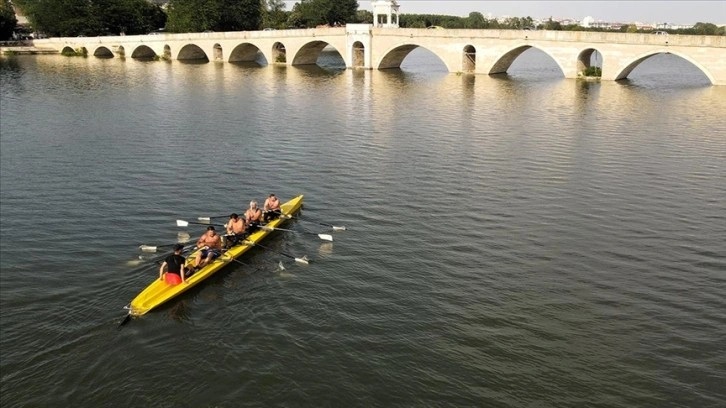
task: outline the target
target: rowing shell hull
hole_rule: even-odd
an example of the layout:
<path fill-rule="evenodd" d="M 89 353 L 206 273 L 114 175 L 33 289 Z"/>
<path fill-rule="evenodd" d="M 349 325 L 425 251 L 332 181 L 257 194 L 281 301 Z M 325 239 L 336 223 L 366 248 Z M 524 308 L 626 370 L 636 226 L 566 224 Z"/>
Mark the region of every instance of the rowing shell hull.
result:
<path fill-rule="evenodd" d="M 169 285 L 164 281 L 157 278 L 132 300 L 128 307 L 130 316 L 141 316 L 170 300 L 180 295 L 198 284 L 239 257 L 255 245 L 251 244 L 235 245 L 213 261 L 197 271 L 183 283 L 175 285 Z M 292 215 L 300 210 L 303 200 L 303 195 L 300 195 L 281 205 L 282 213 Z M 273 231 L 259 229 L 247 237 L 248 242 L 259 243 Z M 265 226 L 272 227 L 277 227 L 284 222 L 285 218 L 281 217 L 268 222 Z M 194 258 L 199 250 L 195 250 L 187 258 L 186 266 L 193 265 Z"/>

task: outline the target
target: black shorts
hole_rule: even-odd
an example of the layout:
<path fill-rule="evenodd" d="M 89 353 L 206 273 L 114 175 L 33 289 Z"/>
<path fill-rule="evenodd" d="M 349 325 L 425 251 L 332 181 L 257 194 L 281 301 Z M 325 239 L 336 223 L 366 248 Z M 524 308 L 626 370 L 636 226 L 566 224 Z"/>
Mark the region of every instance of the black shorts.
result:
<path fill-rule="evenodd" d="M 265 221 L 269 221 L 279 217 L 281 214 L 281 210 L 277 209 L 279 210 L 270 210 L 263 212 L 263 220 Z"/>

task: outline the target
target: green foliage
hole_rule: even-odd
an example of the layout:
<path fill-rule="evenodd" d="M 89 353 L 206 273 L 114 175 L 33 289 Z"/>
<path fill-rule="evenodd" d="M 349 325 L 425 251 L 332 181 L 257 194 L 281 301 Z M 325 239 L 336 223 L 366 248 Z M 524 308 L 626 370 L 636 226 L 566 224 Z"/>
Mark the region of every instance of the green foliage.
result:
<path fill-rule="evenodd" d="M 266 2 L 266 6 L 263 10 L 262 23 L 263 27 L 268 28 L 284 29 L 288 18 L 288 14 L 284 11 L 286 6 L 283 0 L 262 0 Z"/>
<path fill-rule="evenodd" d="M 168 18 L 166 28 L 167 32 L 200 32 L 208 30 L 217 31 L 238 31 L 257 30 L 261 28 L 262 22 L 263 8 L 260 0 L 171 0 L 168 4 Z"/>
<path fill-rule="evenodd" d="M 0 41 L 5 41 L 11 38 L 17 24 L 17 20 L 14 9 L 12 5 L 9 0 L 0 0 Z"/>
<path fill-rule="evenodd" d="M 99 18 L 102 33 L 116 35 L 123 33 L 132 35 L 137 34 L 145 34 L 149 32 L 165 26 L 166 20 L 166 15 L 158 4 L 151 3 L 146 0 L 94 0 L 92 7 L 95 16 Z"/>
<path fill-rule="evenodd" d="M 479 12 L 471 12 L 466 20 L 465 24 L 467 28 L 477 29 L 481 29 L 486 28 L 488 23 L 486 18 L 484 18 L 483 14 Z"/>
<path fill-rule="evenodd" d="M 721 36 L 726 35 L 726 26 L 721 26 L 719 27 L 712 23 L 708 23 L 698 22 L 692 28 L 688 29 L 679 30 L 681 34 L 702 35 L 719 35 Z"/>
<path fill-rule="evenodd" d="M 143 0 L 18 0 L 34 29 L 50 36 L 93 36 L 109 34 L 117 35 L 123 32 L 127 34 L 138 34 L 145 33 L 165 24 L 166 17 L 162 9 L 156 4 Z"/>
<path fill-rule="evenodd" d="M 356 13 L 356 18 L 354 22 L 353 23 L 369 24 L 373 24 L 373 14 L 371 11 L 367 10 L 358 10 Z"/>
<path fill-rule="evenodd" d="M 602 71 L 600 67 L 594 66 L 590 66 L 590 67 L 583 71 L 583 75 L 587 77 L 601 77 L 602 75 Z"/>
<path fill-rule="evenodd" d="M 419 14 L 404 14 L 399 16 L 399 24 L 401 27 L 418 28 L 423 28 L 433 26 L 439 26 L 451 29 L 467 28 L 476 29 L 521 29 L 535 26 L 532 17 L 516 18 L 510 18 L 500 23 L 495 19 L 486 19 L 480 12 L 473 12 L 467 17 L 441 15 Z"/>
<path fill-rule="evenodd" d="M 337 23 L 344 24 L 357 21 L 357 16 L 358 4 L 357 0 L 302 0 L 294 5 L 293 10 L 288 19 L 288 25 L 296 27 L 313 27 L 326 24 L 331 26 Z"/>
<path fill-rule="evenodd" d="M 552 30 L 561 31 L 562 27 L 561 23 L 552 20 L 551 16 L 550 19 L 546 22 L 544 24 L 542 28 L 542 29 L 547 30 Z"/>

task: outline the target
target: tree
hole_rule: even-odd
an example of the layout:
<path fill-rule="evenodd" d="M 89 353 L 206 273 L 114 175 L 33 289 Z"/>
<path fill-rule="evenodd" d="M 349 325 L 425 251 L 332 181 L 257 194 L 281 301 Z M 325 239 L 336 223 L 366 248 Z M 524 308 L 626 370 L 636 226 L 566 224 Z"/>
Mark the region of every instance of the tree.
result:
<path fill-rule="evenodd" d="M 100 32 L 100 27 L 98 17 L 92 14 L 87 0 L 19 0 L 18 4 L 23 10 L 29 21 L 35 30 L 42 32 L 50 36 L 64 36 L 95 35 Z"/>
<path fill-rule="evenodd" d="M 11 38 L 17 24 L 17 20 L 14 9 L 12 5 L 9 0 L 2 0 L 0 3 L 0 41 L 5 41 Z"/>
<path fill-rule="evenodd" d="M 471 12 L 468 17 L 466 23 L 466 27 L 474 29 L 481 29 L 487 27 L 486 20 L 483 15 L 479 12 Z"/>
<path fill-rule="evenodd" d="M 165 26 L 166 20 L 166 15 L 159 5 L 151 3 L 146 0 L 95 0 L 92 4 L 93 14 L 98 16 L 101 25 L 101 29 L 104 34 L 108 34 L 119 35 L 120 33 L 131 34 L 143 34 Z"/>
<path fill-rule="evenodd" d="M 292 14 L 288 22 L 293 21 L 295 26 L 301 26 L 312 27 L 323 24 L 333 25 L 337 23 L 343 24 L 356 21 L 356 13 L 358 8 L 358 4 L 357 0 L 302 0 L 294 5 Z"/>
<path fill-rule="evenodd" d="M 18 0 L 18 4 L 24 11 L 34 29 L 50 36 L 95 36 L 105 34 L 119 34 L 123 32 L 130 34 L 140 34 L 165 25 L 166 16 L 160 6 L 141 0 Z"/>
<path fill-rule="evenodd" d="M 166 29 L 170 32 L 201 32 L 206 30 L 221 31 L 234 31 L 257 30 L 261 28 L 262 20 L 262 4 L 260 0 L 171 0 L 168 4 L 168 17 Z"/>
<path fill-rule="evenodd" d="M 288 18 L 288 14 L 285 10 L 286 6 L 283 0 L 262 0 L 266 2 L 263 12 L 263 17 L 262 19 L 264 27 L 277 28 L 285 28 L 285 25 Z"/>
<path fill-rule="evenodd" d="M 697 22 L 692 28 L 693 34 L 700 35 L 715 35 L 719 32 L 719 27 L 714 24 L 710 23 Z"/>
<path fill-rule="evenodd" d="M 356 15 L 355 23 L 369 24 L 373 24 L 373 14 L 371 11 L 367 10 L 357 10 Z"/>

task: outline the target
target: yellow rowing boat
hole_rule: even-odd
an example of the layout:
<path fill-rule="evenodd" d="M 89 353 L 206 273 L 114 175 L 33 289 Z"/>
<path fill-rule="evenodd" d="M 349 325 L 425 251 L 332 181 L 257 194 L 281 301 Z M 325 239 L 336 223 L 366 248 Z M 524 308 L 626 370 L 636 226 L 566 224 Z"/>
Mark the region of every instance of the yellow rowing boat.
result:
<path fill-rule="evenodd" d="M 129 311 L 129 316 L 141 316 L 190 289 L 230 263 L 261 241 L 288 218 L 283 216 L 270 221 L 263 227 L 251 234 L 240 244 L 232 247 L 210 263 L 198 270 L 183 283 L 171 285 L 157 278 L 135 297 L 127 307 Z M 286 215 L 292 215 L 299 211 L 302 205 L 303 195 L 300 195 L 281 205 L 282 213 Z M 197 249 L 187 257 L 186 265 L 191 266 L 196 255 Z"/>

